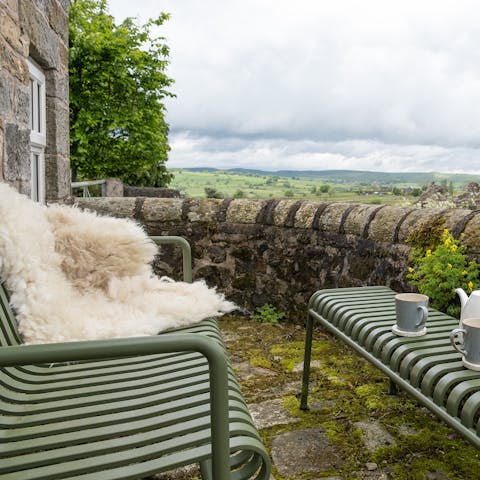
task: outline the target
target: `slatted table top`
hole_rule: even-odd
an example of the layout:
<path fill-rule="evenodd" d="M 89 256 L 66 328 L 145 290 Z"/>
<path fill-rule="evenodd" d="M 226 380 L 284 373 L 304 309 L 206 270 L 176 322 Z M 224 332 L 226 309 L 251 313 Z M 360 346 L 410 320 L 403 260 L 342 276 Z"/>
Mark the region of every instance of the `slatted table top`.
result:
<path fill-rule="evenodd" d="M 312 297 L 309 304 L 309 313 L 334 333 L 340 336 L 369 360 L 377 360 L 382 363 L 377 365 L 394 380 L 402 379 L 413 388 L 409 393 L 414 393 L 417 399 L 431 401 L 449 416 L 455 417 L 470 430 L 480 432 L 480 373 L 463 367 L 460 354 L 453 349 L 449 339 L 450 332 L 460 324 L 458 320 L 429 307 L 429 316 L 426 323 L 427 331 L 426 335 L 418 337 L 403 337 L 395 335 L 392 331 L 392 326 L 396 323 L 394 297 L 396 293 L 387 287 L 353 287 L 318 291 Z"/>

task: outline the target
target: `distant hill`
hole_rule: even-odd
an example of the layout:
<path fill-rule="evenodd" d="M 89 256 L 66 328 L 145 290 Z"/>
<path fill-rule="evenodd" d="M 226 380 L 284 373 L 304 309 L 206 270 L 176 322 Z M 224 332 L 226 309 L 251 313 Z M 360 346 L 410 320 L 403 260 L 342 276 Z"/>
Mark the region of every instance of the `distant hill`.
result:
<path fill-rule="evenodd" d="M 432 182 L 440 183 L 443 180 L 451 181 L 456 185 L 463 185 L 470 182 L 480 182 L 480 175 L 468 174 L 456 174 L 429 172 L 381 172 L 349 170 L 291 170 L 267 171 L 252 169 L 235 168 L 231 169 L 222 169 L 197 167 L 195 168 L 185 168 L 184 170 L 195 172 L 217 172 L 236 173 L 246 175 L 275 176 L 282 177 L 295 177 L 305 179 L 311 179 L 334 183 L 358 183 L 371 184 L 375 182 L 384 185 L 413 184 L 428 184 Z"/>

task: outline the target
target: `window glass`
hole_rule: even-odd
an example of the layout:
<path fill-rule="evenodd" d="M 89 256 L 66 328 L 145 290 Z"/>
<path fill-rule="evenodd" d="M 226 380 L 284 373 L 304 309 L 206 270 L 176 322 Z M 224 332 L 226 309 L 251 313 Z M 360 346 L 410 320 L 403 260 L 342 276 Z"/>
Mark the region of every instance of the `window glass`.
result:
<path fill-rule="evenodd" d="M 31 186 L 31 198 L 42 203 L 45 201 L 45 165 L 44 165 L 46 141 L 46 107 L 45 84 L 45 75 L 37 64 L 29 59 L 28 64 L 30 76 L 30 106 L 29 110 L 30 130 L 30 138 Z"/>

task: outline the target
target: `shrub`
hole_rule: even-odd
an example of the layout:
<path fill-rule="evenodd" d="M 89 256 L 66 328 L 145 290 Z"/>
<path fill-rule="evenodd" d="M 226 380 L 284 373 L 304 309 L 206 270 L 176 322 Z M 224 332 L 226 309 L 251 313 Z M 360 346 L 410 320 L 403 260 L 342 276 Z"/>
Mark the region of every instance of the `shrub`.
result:
<path fill-rule="evenodd" d="M 413 266 L 409 268 L 407 278 L 411 284 L 416 286 L 420 292 L 428 296 L 433 307 L 450 315 L 458 317 L 460 313 L 460 307 L 456 299 L 455 289 L 459 287 L 470 293 L 479 284 L 479 276 L 478 265 L 475 260 L 469 261 L 465 253 L 465 248 L 460 241 L 455 239 L 448 229 L 444 229 L 438 237 L 419 236 L 423 241 L 423 248 L 420 244 L 413 248 L 410 256 Z M 436 228 L 434 224 L 429 232 L 434 233 Z"/>
<path fill-rule="evenodd" d="M 278 310 L 271 304 L 267 304 L 256 308 L 255 312 L 252 318 L 255 321 L 265 323 L 272 323 L 276 324 L 280 320 L 285 317 L 285 313 Z"/>

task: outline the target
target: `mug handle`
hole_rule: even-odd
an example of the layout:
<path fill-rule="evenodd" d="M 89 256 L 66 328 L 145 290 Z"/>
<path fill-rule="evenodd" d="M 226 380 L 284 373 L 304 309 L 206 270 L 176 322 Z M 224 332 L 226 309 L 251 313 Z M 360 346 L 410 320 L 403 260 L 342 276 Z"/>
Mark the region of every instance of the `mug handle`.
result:
<path fill-rule="evenodd" d="M 417 328 L 425 324 L 426 321 L 428 317 L 428 309 L 424 306 L 419 306 L 418 305 L 417 310 L 421 312 L 421 317 L 419 321 L 415 325 Z"/>
<path fill-rule="evenodd" d="M 460 348 L 455 342 L 455 337 L 461 333 L 464 335 L 466 334 L 466 330 L 461 328 L 457 328 L 457 329 L 452 330 L 449 336 L 450 340 L 451 343 L 455 350 L 456 350 L 463 355 L 464 353 L 465 355 L 465 351 Z"/>

